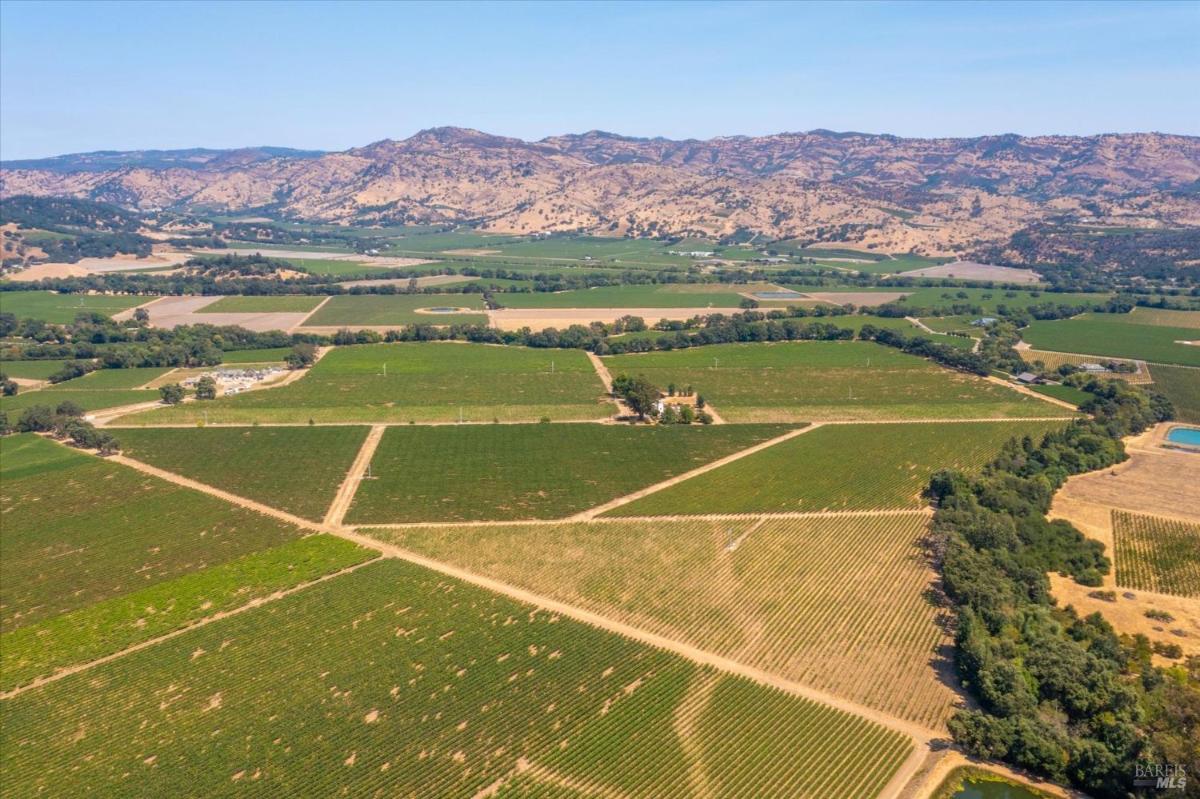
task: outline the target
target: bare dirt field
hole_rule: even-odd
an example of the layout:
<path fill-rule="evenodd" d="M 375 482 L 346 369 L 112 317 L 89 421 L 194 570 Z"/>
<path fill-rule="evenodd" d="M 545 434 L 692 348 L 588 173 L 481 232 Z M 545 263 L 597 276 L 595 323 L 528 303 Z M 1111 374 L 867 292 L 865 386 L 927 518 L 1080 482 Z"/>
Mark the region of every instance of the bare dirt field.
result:
<path fill-rule="evenodd" d="M 851 303 L 860 306 L 875 306 L 897 301 L 902 298 L 909 296 L 912 292 L 806 292 L 802 297 L 823 302 L 839 305 Z"/>
<path fill-rule="evenodd" d="M 954 278 L 964 280 L 995 281 L 999 282 L 1032 284 L 1041 282 L 1043 276 L 1031 270 L 991 265 L 968 261 L 959 261 L 951 263 L 902 272 L 897 276 L 910 277 Z"/>
<path fill-rule="evenodd" d="M 150 324 L 155 327 L 172 328 L 182 325 L 204 324 L 221 325 L 237 325 L 253 331 L 289 330 L 299 325 L 309 316 L 309 312 L 293 313 L 198 313 L 201 309 L 219 300 L 220 296 L 180 296 L 176 297 L 164 297 L 143 305 L 150 315 Z M 132 317 L 134 309 L 129 309 L 113 316 L 118 321 Z"/>
<path fill-rule="evenodd" d="M 168 252 L 156 252 L 148 258 L 138 258 L 131 256 L 120 256 L 112 258 L 84 258 L 74 263 L 56 263 L 52 262 L 37 264 L 10 276 L 11 281 L 30 282 L 50 278 L 82 277 L 95 274 L 178 266 L 191 257 L 188 253 Z"/>
<path fill-rule="evenodd" d="M 504 309 L 487 312 L 492 325 L 502 330 L 516 330 L 527 326 L 536 330 L 548 327 L 564 328 L 576 324 L 586 325 L 594 321 L 610 323 L 624 316 L 638 316 L 650 323 L 663 319 L 684 320 L 697 316 L 741 313 L 741 308 L 712 308 L 694 307 L 690 308 L 594 308 L 574 309 L 570 308 L 514 309 Z"/>
<path fill-rule="evenodd" d="M 1087 536 L 1103 542 L 1110 557 L 1114 556 L 1115 544 L 1112 519 L 1113 508 L 1200 522 L 1200 507 L 1196 501 L 1196 485 L 1200 485 L 1200 455 L 1170 451 L 1160 446 L 1169 425 L 1160 426 L 1126 442 L 1129 460 L 1110 469 L 1072 477 L 1056 495 L 1049 516 L 1069 520 Z M 1050 575 L 1052 593 L 1062 605 L 1072 604 L 1082 614 L 1100 612 L 1120 633 L 1143 633 L 1152 641 L 1179 645 L 1186 654 L 1200 654 L 1200 600 L 1145 591 L 1123 589 L 1117 585 L 1115 567 L 1105 578 L 1100 590 L 1116 592 L 1113 602 L 1089 595 L 1097 591 L 1055 574 Z M 1144 615 L 1147 610 L 1165 611 L 1175 618 L 1170 622 L 1157 621 Z"/>
<path fill-rule="evenodd" d="M 1200 522 L 1200 505 L 1197 501 L 1197 487 L 1200 483 L 1200 455 L 1166 449 L 1159 445 L 1169 425 L 1160 425 L 1156 429 L 1125 442 L 1130 459 L 1109 469 L 1071 477 L 1055 498 L 1054 508 L 1072 503 L 1087 504 Z"/>

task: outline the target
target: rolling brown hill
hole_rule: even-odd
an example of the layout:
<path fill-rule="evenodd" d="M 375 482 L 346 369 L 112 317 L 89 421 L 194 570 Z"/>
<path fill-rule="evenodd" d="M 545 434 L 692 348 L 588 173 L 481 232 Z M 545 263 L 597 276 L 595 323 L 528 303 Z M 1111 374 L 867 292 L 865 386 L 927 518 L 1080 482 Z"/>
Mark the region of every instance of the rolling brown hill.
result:
<path fill-rule="evenodd" d="M 1200 138 L 1156 133 L 1042 137 L 994 136 L 966 139 L 908 139 L 891 136 L 823 131 L 682 141 L 631 138 L 596 131 L 529 142 L 458 128 L 435 128 L 402 140 L 385 140 L 343 152 L 271 155 L 271 148 L 255 148 L 253 157 L 208 157 L 177 165 L 164 155 L 121 162 L 117 154 L 72 170 L 70 157 L 2 165 L 3 194 L 62 195 L 102 200 L 132 207 L 262 211 L 305 220 L 366 223 L 467 223 L 497 233 L 580 230 L 601 234 L 728 236 L 743 230 L 769 237 L 847 242 L 887 250 L 940 254 L 1007 239 L 1017 230 L 1047 222 L 1153 228 L 1200 226 Z"/>

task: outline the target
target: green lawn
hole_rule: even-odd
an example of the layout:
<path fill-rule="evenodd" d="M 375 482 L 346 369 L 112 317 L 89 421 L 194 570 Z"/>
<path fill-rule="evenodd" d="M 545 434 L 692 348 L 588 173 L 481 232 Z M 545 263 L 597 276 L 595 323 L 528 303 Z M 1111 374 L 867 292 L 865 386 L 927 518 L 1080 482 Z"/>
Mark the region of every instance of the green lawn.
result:
<path fill-rule="evenodd" d="M 305 427 L 124 429 L 117 431 L 124 455 L 312 520 L 322 520 L 366 435 L 366 427 L 345 426 Z"/>
<path fill-rule="evenodd" d="M 424 324 L 487 324 L 482 296 L 478 294 L 459 294 L 338 295 L 333 297 L 305 322 L 305 326 L 348 326 Z M 417 313 L 417 310 L 436 307 L 479 309 L 480 313 L 446 314 Z"/>
<path fill-rule="evenodd" d="M 6 474 L 1 502 L 5 530 L 0 540 L 0 631 L 5 632 L 123 595 L 296 538 L 302 533 L 298 528 L 98 458 L 73 451 L 51 441 L 25 434 L 0 443 L 0 461 Z"/>
<path fill-rule="evenodd" d="M 62 294 L 50 291 L 2 291 L 0 295 L 0 313 L 12 313 L 19 319 L 33 318 L 56 324 L 71 323 L 80 312 L 92 312 L 108 315 L 140 305 L 152 298 L 128 295 L 108 295 Z"/>
<path fill-rule="evenodd" d="M 678 350 L 606 357 L 605 362 L 614 377 L 620 374 L 643 375 L 662 388 L 673 382 L 680 388 L 690 386 L 709 401 L 726 421 L 754 422 L 824 420 L 865 420 L 922 418 L 968 418 L 1059 415 L 1053 407 L 965 373 L 951 371 L 914 356 L 867 341 L 808 341 L 800 342 L 715 345 Z"/>
<path fill-rule="evenodd" d="M 1200 340 L 1200 334 L 1196 329 L 1168 327 L 1156 324 L 1138 324 L 1135 314 L 1085 314 L 1071 319 L 1035 321 L 1022 331 L 1022 338 L 1036 349 L 1076 353 L 1088 355 L 1129 358 L 1174 365 L 1200 366 L 1200 346 L 1177 342 Z"/>
<path fill-rule="evenodd" d="M 387 430 L 372 462 L 372 479 L 362 481 L 347 517 L 347 523 L 495 520 L 565 517 L 676 475 L 788 431 L 788 425 L 659 426 L 645 427 L 581 424 L 532 425 L 394 426 Z"/>
<path fill-rule="evenodd" d="M 199 309 L 199 313 L 266 313 L 287 312 L 292 313 L 309 312 L 316 308 L 324 298 L 320 296 L 294 295 L 278 295 L 250 296 L 226 296 L 209 305 Z"/>
<path fill-rule="evenodd" d="M 700 761 L 719 796 L 875 797 L 913 748 L 908 737 L 846 712 L 702 667 L 677 656 L 393 559 L 376 564 L 5 701 L 5 791 L 13 795 L 207 796 L 237 794 L 272 796 L 476 796 L 492 785 L 545 796 L 579 796 L 556 781 L 602 787 L 601 796 L 690 796 L 689 774 Z M 690 717 L 689 752 L 681 745 L 677 724 Z M 518 776 L 518 759 L 531 766 Z"/>
<path fill-rule="evenodd" d="M 867 510 L 920 507 L 925 503 L 920 496 L 934 470 L 944 468 L 975 469 L 995 456 L 1001 445 L 1010 438 L 1030 435 L 1036 439 L 1063 422 L 1013 422 L 835 425 L 822 427 L 608 512 L 607 516 L 619 516 L 770 512 L 806 512 L 828 510 Z"/>
<path fill-rule="evenodd" d="M 582 350 L 553 350 L 452 343 L 403 343 L 338 347 L 323 358 L 303 377 L 290 385 L 197 404 L 190 403 L 123 418 L 125 424 L 194 423 L 207 417 L 213 423 L 281 422 L 303 424 L 308 422 L 457 421 L 537 421 L 543 417 L 559 420 L 603 418 L 612 414 L 615 406 L 605 399 L 603 386 Z"/>
<path fill-rule="evenodd" d="M 44 380 L 61 369 L 67 360 L 21 360 L 19 361 L 0 361 L 0 372 L 12 378 L 17 378 L 37 380 Z"/>
<path fill-rule="evenodd" d="M 1171 400 L 1176 412 L 1176 419 L 1187 422 L 1200 423 L 1200 369 L 1154 365 L 1150 369 L 1155 389 L 1164 394 Z"/>

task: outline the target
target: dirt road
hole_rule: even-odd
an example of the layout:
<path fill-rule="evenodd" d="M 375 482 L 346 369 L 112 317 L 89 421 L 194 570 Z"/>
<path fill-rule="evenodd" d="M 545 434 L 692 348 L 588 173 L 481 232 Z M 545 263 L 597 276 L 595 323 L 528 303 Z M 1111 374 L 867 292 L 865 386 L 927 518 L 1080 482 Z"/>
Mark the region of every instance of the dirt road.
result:
<path fill-rule="evenodd" d="M 356 457 L 342 483 L 323 520 L 323 524 L 329 527 L 341 527 L 345 515 L 349 508 L 360 484 L 387 427 L 380 425 L 373 425 L 364 440 Z"/>

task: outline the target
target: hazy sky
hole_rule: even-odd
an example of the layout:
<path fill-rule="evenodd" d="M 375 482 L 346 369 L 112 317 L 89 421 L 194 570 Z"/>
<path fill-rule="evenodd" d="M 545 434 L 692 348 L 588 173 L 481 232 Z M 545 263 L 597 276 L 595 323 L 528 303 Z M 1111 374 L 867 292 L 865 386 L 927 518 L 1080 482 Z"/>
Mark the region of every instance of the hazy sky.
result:
<path fill-rule="evenodd" d="M 536 3 L 532 4 L 26 2 L 0 1 L 0 157 L 23 158 L 89 150 L 272 145 L 338 150 L 441 125 L 456 125 L 530 139 L 597 128 L 630 135 L 684 138 L 830 128 L 918 136 L 1159 131 L 1200 135 L 1200 3 L 809 3 Z"/>

